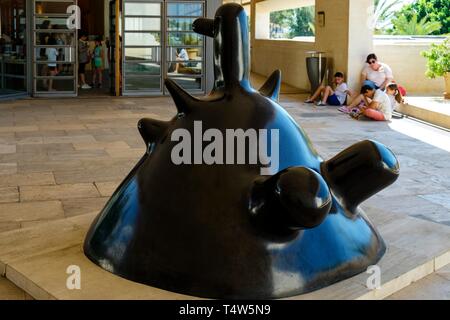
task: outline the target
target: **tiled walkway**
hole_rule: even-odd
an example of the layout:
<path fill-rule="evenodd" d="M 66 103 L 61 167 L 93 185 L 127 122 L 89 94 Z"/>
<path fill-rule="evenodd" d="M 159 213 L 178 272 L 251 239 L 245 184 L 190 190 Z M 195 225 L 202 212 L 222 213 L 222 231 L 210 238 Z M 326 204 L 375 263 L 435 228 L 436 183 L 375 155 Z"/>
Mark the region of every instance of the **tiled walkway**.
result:
<path fill-rule="evenodd" d="M 24 100 L 0 103 L 0 232 L 21 228 L 52 220 L 99 211 L 118 184 L 130 170 L 144 152 L 144 145 L 136 128 L 137 121 L 144 116 L 167 120 L 175 114 L 175 108 L 169 98 L 122 99 L 105 98 L 99 99 Z M 355 121 L 331 108 L 323 107 L 318 108 L 302 104 L 303 97 L 298 95 L 284 95 L 281 101 L 288 111 L 306 130 L 319 152 L 325 158 L 330 157 L 361 139 L 375 139 L 391 147 L 398 156 L 401 164 L 401 177 L 396 184 L 368 201 L 366 205 L 395 213 L 399 212 L 445 224 L 450 225 L 450 134 L 409 120 L 394 120 L 392 124 Z M 417 140 L 415 135 L 426 142 Z"/>
<path fill-rule="evenodd" d="M 105 98 L 101 99 L 36 100 L 24 100 L 0 103 L 0 232 L 28 227 L 52 220 L 95 212 L 99 212 L 116 187 L 134 165 L 144 152 L 144 145 L 136 128 L 137 121 L 143 117 L 168 119 L 176 113 L 170 98 L 121 99 Z M 394 215 L 402 213 L 450 226 L 450 133 L 432 128 L 410 120 L 395 120 L 389 124 L 353 120 L 329 107 L 318 108 L 302 104 L 304 96 L 296 95 L 283 95 L 281 103 L 307 132 L 320 154 L 325 158 L 331 157 L 345 148 L 363 139 L 375 139 L 391 147 L 398 157 L 401 164 L 401 177 L 395 185 L 375 196 L 364 204 L 369 213 L 379 209 L 389 212 Z M 0 283 L 0 287 L 6 287 L 6 283 Z"/>

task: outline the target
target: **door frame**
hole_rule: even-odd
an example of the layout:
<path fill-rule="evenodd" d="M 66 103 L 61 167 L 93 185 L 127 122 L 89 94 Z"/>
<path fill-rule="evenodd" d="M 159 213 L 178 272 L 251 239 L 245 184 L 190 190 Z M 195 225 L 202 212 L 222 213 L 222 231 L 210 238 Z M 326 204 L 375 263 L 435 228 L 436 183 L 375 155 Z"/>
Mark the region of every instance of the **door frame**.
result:
<path fill-rule="evenodd" d="M 63 80 L 73 80 L 74 84 L 74 91 L 55 91 L 51 93 L 49 92 L 37 91 L 37 82 L 40 79 L 50 78 L 51 77 L 39 77 L 37 74 L 37 68 L 38 60 L 36 56 L 36 48 L 37 50 L 36 41 L 36 4 L 37 0 L 30 0 L 31 3 L 29 7 L 30 8 L 28 21 L 29 27 L 29 45 L 28 47 L 31 52 L 29 52 L 29 71 L 30 85 L 29 89 L 30 93 L 33 97 L 43 97 L 47 98 L 56 97 L 78 97 L 78 28 L 72 31 L 61 29 L 61 32 L 66 33 L 72 33 L 74 37 L 74 44 L 67 48 L 73 48 L 74 60 L 73 65 L 74 67 L 73 76 L 61 77 L 56 76 L 51 78 Z M 78 0 L 42 0 L 42 1 L 51 3 L 52 2 L 66 2 L 70 5 L 78 5 Z M 57 14 L 47 14 L 48 18 L 65 16 L 70 17 L 70 14 L 64 13 L 59 13 Z"/>
<path fill-rule="evenodd" d="M 169 46 L 167 37 L 168 33 L 168 5 L 171 3 L 202 3 L 203 11 L 203 17 L 207 16 L 207 0 L 191 0 L 187 1 L 173 0 L 122 0 L 121 23 L 121 27 L 120 34 L 122 35 L 121 50 L 121 66 L 122 70 L 121 75 L 121 96 L 167 96 L 169 93 L 164 84 L 164 79 L 168 77 L 168 65 L 167 50 Z M 125 10 L 125 2 L 146 3 L 158 3 L 161 7 L 160 20 L 161 18 L 160 33 L 160 76 L 160 90 L 145 90 L 127 91 L 126 89 L 125 60 L 125 50 L 126 46 L 125 37 L 125 19 L 127 16 Z M 199 78 L 201 78 L 201 89 L 187 90 L 193 94 L 203 94 L 206 92 L 207 70 L 206 62 L 207 56 L 207 38 L 203 36 L 202 52 L 203 56 L 202 65 L 202 72 Z M 142 46 L 145 47 L 152 47 L 150 46 Z"/>

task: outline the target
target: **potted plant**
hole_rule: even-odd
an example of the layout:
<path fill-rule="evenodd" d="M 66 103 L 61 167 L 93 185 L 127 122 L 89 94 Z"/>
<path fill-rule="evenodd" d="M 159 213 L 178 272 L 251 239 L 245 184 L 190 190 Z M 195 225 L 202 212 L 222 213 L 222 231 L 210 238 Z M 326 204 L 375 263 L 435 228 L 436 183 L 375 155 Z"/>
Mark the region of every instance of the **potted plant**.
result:
<path fill-rule="evenodd" d="M 444 77 L 446 86 L 446 91 L 444 95 L 446 99 L 450 99 L 450 48 L 449 37 L 445 41 L 440 44 L 432 44 L 430 50 L 422 52 L 422 56 L 428 59 L 426 76 L 430 78 Z"/>

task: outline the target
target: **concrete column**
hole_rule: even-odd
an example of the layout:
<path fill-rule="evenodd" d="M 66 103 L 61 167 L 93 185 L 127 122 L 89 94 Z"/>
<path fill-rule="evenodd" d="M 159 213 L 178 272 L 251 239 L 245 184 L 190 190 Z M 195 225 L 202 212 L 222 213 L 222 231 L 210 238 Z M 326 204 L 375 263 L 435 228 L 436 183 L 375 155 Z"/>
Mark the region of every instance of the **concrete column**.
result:
<path fill-rule="evenodd" d="M 351 87 L 358 87 L 361 85 L 360 78 L 361 71 L 365 65 L 365 62 L 367 55 L 373 52 L 373 31 L 370 27 L 370 19 L 371 17 L 369 8 L 374 4 L 374 0 L 349 0 L 349 8 L 348 47 L 348 53 L 347 57 L 348 63 L 347 74 L 351 76 L 348 82 Z"/>
<path fill-rule="evenodd" d="M 328 52 L 328 56 L 332 58 L 331 65 L 332 72 L 340 71 L 346 74 L 348 84 L 352 88 L 357 89 L 360 84 L 360 76 L 366 56 L 373 51 L 373 33 L 368 24 L 369 18 L 369 7 L 373 5 L 373 0 L 316 0 L 316 19 L 319 12 L 325 12 L 325 26 L 321 27 L 316 22 L 316 50 Z"/>

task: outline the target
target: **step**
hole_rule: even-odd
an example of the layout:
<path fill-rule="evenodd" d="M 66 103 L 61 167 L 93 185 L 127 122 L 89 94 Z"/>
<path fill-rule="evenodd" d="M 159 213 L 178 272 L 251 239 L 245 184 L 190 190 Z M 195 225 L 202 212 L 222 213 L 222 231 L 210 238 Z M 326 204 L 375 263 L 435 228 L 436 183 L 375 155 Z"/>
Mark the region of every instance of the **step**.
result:
<path fill-rule="evenodd" d="M 11 282 L 5 278 L 0 276 L 0 300 L 25 300 L 27 295 L 25 292 L 16 286 Z"/>
<path fill-rule="evenodd" d="M 87 259 L 82 252 L 82 245 L 86 232 L 96 215 L 90 214 L 0 234 L 0 276 L 4 276 L 35 299 L 81 299 L 85 300 L 98 299 L 156 299 L 160 300 L 173 299 L 198 299 L 135 283 L 116 276 L 98 267 Z M 309 294 L 291 298 L 292 299 L 383 299 L 440 269 L 450 263 L 450 227 L 403 215 L 393 214 L 367 207 L 366 211 L 372 221 L 378 228 L 388 245 L 387 253 L 379 263 L 382 272 L 381 288 L 371 290 L 366 287 L 366 282 L 369 275 L 364 273 Z M 69 290 L 66 286 L 68 275 L 65 270 L 72 265 L 79 266 L 81 271 L 81 290 Z"/>
<path fill-rule="evenodd" d="M 450 300 L 450 265 L 447 266 L 424 278 L 418 281 L 411 284 L 411 285 L 387 298 L 389 300 Z"/>
<path fill-rule="evenodd" d="M 407 97 L 406 102 L 399 107 L 398 111 L 409 116 L 450 130 L 450 100 L 446 100 L 440 97 Z"/>

